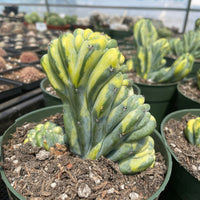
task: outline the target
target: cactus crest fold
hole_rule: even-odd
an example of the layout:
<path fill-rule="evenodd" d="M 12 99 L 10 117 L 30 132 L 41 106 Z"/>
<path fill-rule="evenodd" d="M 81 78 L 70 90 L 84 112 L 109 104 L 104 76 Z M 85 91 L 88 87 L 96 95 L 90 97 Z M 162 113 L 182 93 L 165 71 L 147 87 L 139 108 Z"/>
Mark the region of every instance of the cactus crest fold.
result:
<path fill-rule="evenodd" d="M 48 49 L 48 53 L 42 57 L 41 62 L 43 68 L 50 82 L 63 102 L 65 132 L 70 150 L 74 153 L 79 155 L 83 158 L 96 159 L 103 155 L 118 163 L 121 170 L 124 173 L 130 174 L 138 172 L 152 166 L 155 160 L 154 140 L 149 136 L 154 130 L 156 125 L 156 121 L 149 111 L 149 105 L 144 103 L 144 97 L 140 95 L 135 95 L 129 81 L 123 73 L 129 68 L 124 64 L 124 57 L 118 49 L 117 42 L 108 36 L 98 32 L 94 32 L 89 29 L 84 30 L 80 29 L 76 29 L 73 33 L 65 33 L 58 38 L 52 41 Z M 116 152 L 120 152 L 116 160 Z"/>

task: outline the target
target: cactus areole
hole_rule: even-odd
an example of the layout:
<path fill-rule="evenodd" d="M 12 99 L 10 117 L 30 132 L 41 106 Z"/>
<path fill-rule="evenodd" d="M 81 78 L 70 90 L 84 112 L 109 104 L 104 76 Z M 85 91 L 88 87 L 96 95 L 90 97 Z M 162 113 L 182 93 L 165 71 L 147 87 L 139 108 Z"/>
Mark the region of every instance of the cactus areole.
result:
<path fill-rule="evenodd" d="M 155 161 L 155 156 L 154 143 L 153 139 L 149 136 L 155 128 L 156 122 L 154 118 L 149 112 L 150 106 L 144 103 L 144 97 L 140 95 L 135 95 L 129 81 L 123 73 L 127 70 L 127 66 L 123 65 L 124 57 L 118 49 L 117 42 L 105 34 L 93 31 L 89 29 L 84 30 L 80 29 L 76 29 L 73 33 L 66 32 L 58 38 L 53 40 L 49 46 L 48 53 L 42 57 L 41 62 L 43 68 L 50 82 L 63 102 L 63 114 L 66 138 L 70 151 L 81 156 L 84 159 L 96 159 L 103 155 L 113 161 L 117 162 L 122 173 L 127 174 L 133 174 L 141 171 L 153 165 Z"/>

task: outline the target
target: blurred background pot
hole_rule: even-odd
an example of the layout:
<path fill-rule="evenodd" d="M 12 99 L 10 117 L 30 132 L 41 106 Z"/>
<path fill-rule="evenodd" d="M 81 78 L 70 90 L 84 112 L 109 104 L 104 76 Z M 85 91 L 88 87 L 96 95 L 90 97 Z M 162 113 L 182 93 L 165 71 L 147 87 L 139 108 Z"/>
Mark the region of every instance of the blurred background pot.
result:
<path fill-rule="evenodd" d="M 166 199 L 175 200 L 199 200 L 200 196 L 200 189 L 199 191 L 200 185 L 200 181 L 199 181 L 193 176 L 182 166 L 181 166 L 177 157 L 168 143 L 165 135 L 164 128 L 167 122 L 171 119 L 175 119 L 179 120 L 184 116 L 189 113 L 193 115 L 200 116 L 200 109 L 187 109 L 183 110 L 177 111 L 171 113 L 164 118 L 161 124 L 161 133 L 165 144 L 168 149 L 172 155 L 172 158 L 173 164 L 171 177 L 168 186 L 168 192 L 166 192 Z"/>

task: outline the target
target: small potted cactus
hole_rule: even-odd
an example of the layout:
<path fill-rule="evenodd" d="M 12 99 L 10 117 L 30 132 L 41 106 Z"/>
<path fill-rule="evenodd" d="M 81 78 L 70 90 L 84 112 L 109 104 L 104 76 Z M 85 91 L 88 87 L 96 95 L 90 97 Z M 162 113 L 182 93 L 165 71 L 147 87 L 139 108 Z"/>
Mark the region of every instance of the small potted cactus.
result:
<path fill-rule="evenodd" d="M 159 125 L 163 117 L 174 109 L 174 104 L 176 92 L 176 88 L 177 82 L 184 78 L 185 76 L 189 74 L 192 69 L 194 58 L 191 54 L 187 53 L 181 56 L 174 61 L 172 65 L 168 66 L 165 57 L 168 53 L 170 49 L 169 42 L 164 38 L 158 39 L 158 34 L 155 28 L 150 20 L 142 19 L 137 22 L 134 27 L 134 37 L 136 41 L 137 49 L 137 55 L 132 59 L 127 61 L 127 64 L 133 72 L 129 73 L 129 78 L 133 80 L 140 88 L 142 93 L 145 97 L 146 101 L 151 105 L 152 112 L 156 118 Z"/>
<path fill-rule="evenodd" d="M 178 57 L 186 53 L 190 53 L 194 58 L 195 59 L 191 72 L 187 75 L 190 77 L 194 77 L 199 68 L 200 62 L 199 63 L 200 55 L 200 31 L 198 30 L 191 30 L 183 35 L 181 38 L 175 38 L 169 39 L 170 49 L 169 53 L 166 57 L 168 63 L 172 63 Z"/>
<path fill-rule="evenodd" d="M 161 124 L 161 130 L 162 136 L 167 147 L 172 155 L 173 161 L 173 165 L 171 178 L 168 185 L 169 191 L 173 191 L 173 196 L 171 197 L 167 197 L 166 199 L 196 200 L 199 199 L 200 193 L 199 189 L 200 185 L 200 181 L 199 170 L 200 170 L 199 163 L 200 155 L 199 157 L 200 144 L 199 146 L 200 136 L 200 109 L 185 109 L 177 111 L 171 113 L 164 118 Z M 175 196 L 177 198 L 172 198 Z"/>
<path fill-rule="evenodd" d="M 32 121 L 39 122 L 45 117 L 59 113 L 63 115 L 62 122 L 63 128 L 51 122 L 40 123 L 28 132 L 23 143 L 36 146 L 52 151 L 53 146 L 59 143 L 59 145 L 65 144 L 69 149 L 72 154 L 77 155 L 83 159 L 95 160 L 104 157 L 116 163 L 121 173 L 128 175 L 132 175 L 156 166 L 155 163 L 156 156 L 155 152 L 158 151 L 164 156 L 167 168 L 166 174 L 163 182 L 151 197 L 144 198 L 153 199 L 157 198 L 166 185 L 169 179 L 171 166 L 170 157 L 163 144 L 160 136 L 155 129 L 156 125 L 156 121 L 149 111 L 150 106 L 144 102 L 145 100 L 143 96 L 134 94 L 132 86 L 124 73 L 128 67 L 124 64 L 124 58 L 117 46 L 117 42 L 108 36 L 98 32 L 94 32 L 89 29 L 76 29 L 73 33 L 67 32 L 52 41 L 48 49 L 48 53 L 41 58 L 41 63 L 50 83 L 56 91 L 62 102 L 62 105 L 47 107 L 24 116 L 17 120 L 15 124 L 7 130 L 2 139 L 2 145 L 6 144 L 17 126 L 22 126 L 25 121 L 28 122 Z M 1 170 L 3 180 L 4 180 L 10 190 L 11 186 L 8 182 L 3 171 Z M 11 190 L 12 195 L 16 196 L 21 199 L 25 199 L 15 191 Z M 4 150 L 2 148 L 1 161 L 6 163 L 9 159 L 3 160 L 3 154 Z M 66 165 L 68 170 L 73 166 Z M 138 198 L 142 194 L 136 194 Z M 50 194 L 46 192 L 43 196 Z"/>
<path fill-rule="evenodd" d="M 177 109 L 181 109 L 196 108 L 200 108 L 200 68 L 195 75 L 197 76 L 192 78 L 192 77 L 185 79 L 178 83 L 177 88 L 178 93 L 177 100 Z"/>

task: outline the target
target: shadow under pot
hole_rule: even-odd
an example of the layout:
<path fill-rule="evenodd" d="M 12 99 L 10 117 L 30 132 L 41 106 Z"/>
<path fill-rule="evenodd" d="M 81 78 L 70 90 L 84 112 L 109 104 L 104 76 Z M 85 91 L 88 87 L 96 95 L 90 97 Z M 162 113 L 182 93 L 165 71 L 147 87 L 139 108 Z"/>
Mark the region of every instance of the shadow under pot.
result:
<path fill-rule="evenodd" d="M 188 121 L 197 117 L 200 117 L 200 109 L 186 109 L 177 111 L 171 113 L 164 118 L 161 124 L 161 133 L 165 144 L 172 155 L 173 160 L 173 164 L 171 177 L 168 186 L 168 191 L 166 194 L 166 199 L 178 200 L 199 200 L 200 196 L 200 163 L 199 164 L 200 156 L 200 147 L 190 144 L 186 138 L 184 132 Z"/>
<path fill-rule="evenodd" d="M 182 109 L 195 108 L 200 108 L 200 90 L 198 87 L 197 83 L 196 78 L 187 78 L 189 79 L 185 79 L 178 83 L 177 88 L 178 93 L 177 98 L 177 108 L 178 110 Z"/>
<path fill-rule="evenodd" d="M 45 104 L 46 106 L 59 105 L 62 103 L 61 99 L 57 96 L 56 92 L 52 86 L 51 85 L 47 77 L 41 81 L 40 86 L 40 87 L 42 91 L 44 96 Z M 140 88 L 135 84 L 132 84 L 133 90 L 134 90 L 134 94 L 141 94 Z"/>
<path fill-rule="evenodd" d="M 32 125 L 28 124 L 34 122 L 34 124 L 40 123 L 45 120 L 55 120 L 58 125 L 58 121 L 61 127 L 62 122 L 58 118 L 62 118 L 63 106 L 58 104 L 57 106 L 53 106 L 40 109 L 27 114 L 17 119 L 15 123 L 5 131 L 4 135 L 0 139 L 1 148 L 0 149 L 0 161 L 3 162 L 6 158 L 6 149 L 10 148 L 6 145 L 12 144 L 11 140 L 14 133 L 17 134 L 16 130 L 21 130 L 19 134 L 22 133 L 22 130 L 16 127 L 22 127 L 23 131 Z M 160 152 L 163 158 L 159 161 L 155 167 L 163 166 L 166 170 L 160 169 L 163 173 L 165 170 L 165 174 L 163 177 L 161 185 L 155 190 L 151 196 L 144 199 L 153 200 L 158 198 L 158 197 L 165 188 L 168 182 L 170 177 L 172 164 L 171 159 L 171 155 L 167 150 L 164 144 L 160 134 L 155 130 L 151 135 L 155 142 L 155 148 L 156 152 Z M 25 197 L 21 195 L 16 191 L 19 186 L 18 184 L 11 185 L 10 181 L 8 179 L 6 169 L 0 168 L 0 171 L 2 179 L 6 185 L 10 199 L 16 199 L 25 200 Z M 149 170 L 153 170 L 151 174 L 147 172 L 146 175 L 154 178 L 161 176 L 161 172 L 157 169 L 156 172 L 153 168 Z M 149 178 L 150 184 L 151 185 L 143 187 L 149 191 L 149 189 L 152 185 L 152 178 Z M 40 165 L 37 166 L 43 166 L 47 170 L 48 166 L 46 164 L 44 165 L 45 160 L 42 160 Z M 50 175 L 47 171 L 47 173 L 51 178 L 47 180 L 53 179 L 52 176 L 58 173 L 51 171 Z M 23 177 L 19 174 L 14 176 L 15 178 L 19 177 L 18 181 L 21 182 Z M 46 200 L 47 190 L 45 194 L 44 190 L 43 193 L 37 193 L 41 196 L 42 195 Z M 51 191 L 61 191 L 57 189 L 58 185 L 53 189 L 50 185 Z M 19 144 L 19 137 L 15 137 L 18 141 L 14 142 L 15 147 L 18 148 L 15 144 Z M 133 175 L 141 178 L 141 181 L 143 181 L 144 175 L 142 178 L 140 174 L 138 175 Z M 33 179 L 31 177 L 30 181 L 33 186 L 38 184 L 33 183 Z M 29 153 L 27 163 L 31 156 L 37 156 L 32 154 L 30 155 L 30 150 Z M 77 180 L 79 178 L 78 174 L 82 175 L 82 173 L 79 173 L 73 176 L 75 176 Z M 42 178 L 45 178 L 44 182 L 46 183 L 47 178 L 46 175 Z M 55 169 L 57 169 L 59 173 L 58 162 Z M 130 183 L 132 189 L 134 183 Z M 18 165 L 13 164 L 15 169 Z M 48 159 L 53 160 L 53 156 Z M 71 170 L 70 165 L 66 165 Z M 61 178 L 59 184 L 61 184 L 62 180 Z M 24 183 L 21 188 L 24 189 Z M 23 138 L 21 138 L 21 142 L 23 142 Z M 50 166 L 49 170 L 53 169 Z M 33 164 L 30 166 L 34 168 Z M 22 168 L 21 170 L 23 173 L 24 171 Z M 165 166 L 162 165 L 163 161 Z M 27 125 L 24 127 L 24 123 Z M 65 153 L 64 155 L 70 155 Z M 115 170 L 114 173 L 118 173 Z M 82 165 L 84 163 L 81 161 Z M 32 173 L 29 172 L 31 176 Z M 44 174 L 44 171 L 41 172 Z M 121 191 L 123 192 L 123 188 Z M 30 169 L 25 168 L 28 170 Z M 72 162 L 72 160 L 69 161 Z M 72 171 L 69 172 L 72 173 Z M 88 174 L 89 177 L 89 171 Z M 120 181 L 121 184 L 121 178 Z M 116 184 L 116 182 L 113 183 Z M 60 159 L 55 159 L 58 160 Z M 16 172 L 11 172 L 14 173 Z M 28 184 L 30 183 L 25 183 Z M 65 182 L 66 185 L 66 181 Z"/>

